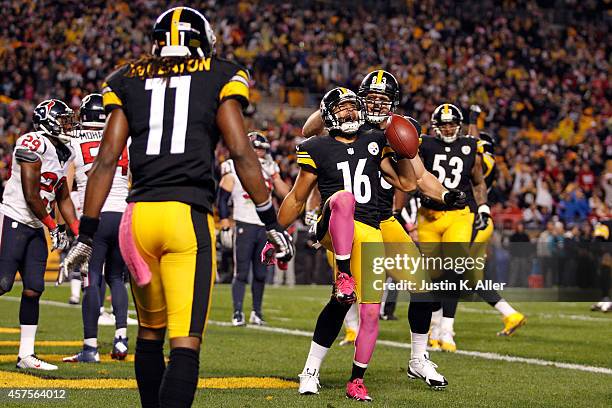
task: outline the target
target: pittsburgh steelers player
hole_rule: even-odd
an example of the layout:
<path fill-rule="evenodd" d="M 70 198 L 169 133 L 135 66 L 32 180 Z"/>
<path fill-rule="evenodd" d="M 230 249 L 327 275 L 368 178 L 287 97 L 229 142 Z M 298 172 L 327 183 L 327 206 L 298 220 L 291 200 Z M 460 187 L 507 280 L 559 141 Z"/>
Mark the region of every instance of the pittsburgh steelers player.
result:
<path fill-rule="evenodd" d="M 186 7 L 176 7 L 166 11 L 155 21 L 152 34 L 153 46 L 151 54 L 126 64 L 110 75 L 103 85 L 103 103 L 108 116 L 99 152 L 89 174 L 77 243 L 65 258 L 66 268 L 86 267 L 92 252 L 92 241 L 98 225 L 100 212 L 108 194 L 119 158 L 130 136 L 129 152 L 132 186 L 120 228 L 120 248 L 131 275 L 133 292 L 139 323 L 134 365 L 142 406 L 191 407 L 198 381 L 200 343 L 209 311 L 215 271 L 215 242 L 212 206 L 215 198 L 214 153 L 219 137 L 223 135 L 241 183 L 256 205 L 256 210 L 279 257 L 291 257 L 294 250 L 290 236 L 279 226 L 257 157 L 246 135 L 241 111 L 249 104 L 248 74 L 244 68 L 214 55 L 215 36 L 206 18 L 199 11 Z M 169 363 L 165 364 L 163 347 L 166 330 L 170 340 Z"/>
<path fill-rule="evenodd" d="M 408 374 L 409 378 L 422 378 L 430 387 L 438 389 L 446 387 L 448 381 L 435 370 L 436 365 L 430 361 L 426 348 L 431 317 L 432 303 L 421 295 L 412 294 L 408 316 L 411 332 L 411 358 L 409 362 Z M 396 110 L 400 100 L 400 87 L 395 77 L 387 71 L 375 70 L 365 76 L 361 83 L 358 94 L 364 102 L 366 113 L 366 121 L 373 127 L 381 129 L 385 127 L 390 114 Z M 420 256 L 418 250 L 410 237 L 393 214 L 394 195 L 395 189 L 382 176 L 377 186 L 378 194 L 378 206 L 380 227 L 384 243 L 403 243 L 415 257 Z M 426 170 L 417 154 L 413 159 L 405 160 L 392 154 L 391 159 L 410 165 L 410 182 L 407 190 L 415 190 L 417 187 L 430 197 L 440 197 L 441 192 L 447 191 L 436 178 L 436 177 Z M 309 136 L 321 130 L 320 122 L 313 113 L 303 128 L 303 136 Z M 449 189 L 443 198 L 452 207 L 461 207 L 465 204 L 459 192 Z M 346 341 L 359 318 L 348 314 L 345 322 L 347 329 Z M 408 118 L 415 126 L 420 134 L 420 124 L 412 118 Z"/>

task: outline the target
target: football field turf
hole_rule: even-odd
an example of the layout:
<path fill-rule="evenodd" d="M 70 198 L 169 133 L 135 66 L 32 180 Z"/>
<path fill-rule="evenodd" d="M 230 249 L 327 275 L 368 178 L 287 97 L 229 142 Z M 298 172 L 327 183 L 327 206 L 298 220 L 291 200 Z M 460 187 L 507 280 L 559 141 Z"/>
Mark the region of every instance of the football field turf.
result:
<path fill-rule="evenodd" d="M 382 321 L 379 342 L 365 378 L 374 406 L 387 407 L 485 407 L 609 407 L 612 399 L 612 314 L 592 313 L 586 303 L 523 303 L 514 305 L 527 315 L 528 323 L 511 338 L 496 337 L 501 321 L 495 311 L 483 303 L 461 303 L 455 324 L 456 338 L 460 354 L 431 353 L 431 357 L 450 383 L 445 391 L 432 391 L 421 381 L 409 380 L 405 373 L 410 350 L 406 304 L 400 304 L 397 311 L 399 321 Z M 353 348 L 333 346 L 322 368 L 321 383 L 323 387 L 319 396 L 299 396 L 297 392 L 297 375 L 303 368 L 316 318 L 330 293 L 329 287 L 265 288 L 264 313 L 269 323 L 265 328 L 236 328 L 227 326 L 232 313 L 230 288 L 227 284 L 215 287 L 212 311 L 201 356 L 200 375 L 201 379 L 194 406 L 225 407 L 329 407 L 356 406 L 361 403 L 345 400 L 344 387 L 350 373 Z M 53 406 L 88 407 L 138 407 L 132 362 L 114 362 L 107 357 L 112 345 L 113 327 L 101 327 L 99 339 L 102 363 L 90 365 L 60 363 L 61 357 L 76 353 L 81 345 L 82 327 L 80 306 L 67 305 L 69 288 L 48 286 L 42 299 L 36 353 L 59 366 L 57 371 L 27 374 L 15 368 L 19 336 L 18 314 L 21 286 L 16 285 L 12 292 L 0 298 L 0 406 L 32 406 L 33 400 L 18 402 L 7 397 L 9 389 L 66 388 L 66 400 L 53 402 L 37 400 L 37 404 Z M 130 354 L 134 349 L 137 328 L 129 326 Z M 244 305 L 251 305 L 248 294 Z"/>

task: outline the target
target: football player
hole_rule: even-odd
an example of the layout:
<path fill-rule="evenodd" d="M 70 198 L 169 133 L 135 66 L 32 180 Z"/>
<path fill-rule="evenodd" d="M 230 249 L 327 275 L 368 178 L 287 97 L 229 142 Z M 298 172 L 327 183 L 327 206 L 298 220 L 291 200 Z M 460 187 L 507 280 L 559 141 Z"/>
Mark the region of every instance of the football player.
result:
<path fill-rule="evenodd" d="M 17 369 L 57 370 L 56 366 L 43 361 L 34 354 L 34 345 L 39 317 L 39 300 L 45 286 L 44 280 L 48 251 L 43 225 L 47 227 L 51 237 L 52 249 L 64 250 L 69 245 L 64 225 L 58 225 L 51 214 L 55 202 L 64 219 L 74 233 L 78 232 L 78 222 L 66 182 L 66 171 L 75 156 L 69 144 L 74 124 L 74 112 L 63 102 L 57 99 L 42 101 L 33 111 L 34 132 L 27 133 L 17 139 L 13 153 L 10 177 L 6 185 L 0 210 L 0 295 L 10 292 L 18 269 L 23 282 L 23 287 L 19 315 L 21 330 L 20 346 L 17 361 Z"/>
<path fill-rule="evenodd" d="M 310 139 L 298 147 L 298 162 L 300 169 L 295 185 L 280 207 L 279 222 L 283 225 L 290 223 L 300 214 L 312 189 L 317 184 L 324 203 L 322 213 L 316 226 L 316 236 L 321 245 L 334 253 L 335 273 L 334 295 L 319 316 L 308 358 L 300 378 L 300 394 L 318 393 L 318 376 L 322 361 L 337 336 L 350 305 L 356 299 L 359 303 L 360 328 L 355 344 L 355 354 L 351 378 L 347 384 L 346 395 L 351 398 L 366 402 L 371 400 L 362 381 L 374 348 L 378 332 L 378 318 L 380 307 L 380 292 L 370 293 L 367 284 L 371 279 L 366 270 L 361 270 L 361 242 L 382 242 L 378 216 L 379 172 L 383 173 L 391 184 L 404 190 L 409 183 L 408 171 L 405 163 L 392 163 L 389 156 L 392 152 L 381 129 L 365 123 L 360 99 L 351 91 L 344 88 L 334 88 L 325 95 L 321 104 L 321 115 L 329 136 L 318 136 Z"/>
<path fill-rule="evenodd" d="M 236 176 L 232 159 L 222 162 L 221 169 L 222 177 L 220 183 L 218 204 L 221 230 L 220 235 L 221 244 L 227 248 L 233 248 L 234 264 L 234 275 L 232 285 L 232 295 L 234 310 L 232 321 L 232 326 L 242 326 L 246 324 L 244 314 L 242 310 L 247 280 L 251 267 L 253 272 L 252 289 L 253 307 L 248 323 L 259 325 L 265 324 L 262 312 L 263 295 L 268 268 L 261 260 L 261 253 L 266 241 L 266 230 L 256 213 L 255 206 L 249 195 L 245 191 Z M 279 166 L 269 156 L 270 142 L 260 131 L 247 134 L 262 166 L 263 176 L 269 189 L 282 199 L 289 193 L 289 186 L 281 179 Z M 230 215 L 229 204 L 230 197 L 233 203 L 233 218 L 236 222 L 235 229 L 231 229 L 229 217 Z"/>
<path fill-rule="evenodd" d="M 243 67 L 214 55 L 215 37 L 211 26 L 201 13 L 189 7 L 174 7 L 160 15 L 154 23 L 152 54 L 125 64 L 109 76 L 103 85 L 103 99 L 107 120 L 99 152 L 89 173 L 78 239 L 65 260 L 67 269 L 86 265 L 92 253 L 93 238 L 98 228 L 100 211 L 109 193 L 119 160 L 130 136 L 129 155 L 132 184 L 119 232 L 120 249 L 132 277 L 132 288 L 139 321 L 134 367 L 142 406 L 191 407 L 198 382 L 200 344 L 208 315 L 216 267 L 214 223 L 212 209 L 215 198 L 214 153 L 219 137 L 223 135 L 241 183 L 256 205 L 256 209 L 279 258 L 291 258 L 294 250 L 290 236 L 279 226 L 257 157 L 246 136 L 242 113 L 249 103 L 249 76 Z M 166 331 L 170 340 L 169 364 L 165 364 L 163 348 Z"/>
<path fill-rule="evenodd" d="M 426 348 L 431 316 L 431 302 L 413 294 L 410 304 L 408 318 L 411 329 L 411 356 L 408 373 L 410 378 L 422 378 L 430 387 L 443 388 L 447 385 L 446 379 L 435 370 L 435 365 L 430 361 Z M 358 93 L 365 105 L 365 119 L 371 126 L 384 129 L 391 114 L 395 112 L 400 100 L 400 87 L 395 77 L 387 71 L 376 70 L 363 77 Z M 378 207 L 380 226 L 384 242 L 405 244 L 414 257 L 420 257 L 419 252 L 410 237 L 393 215 L 393 208 L 395 189 L 382 176 L 377 186 L 379 201 Z M 404 164 L 409 163 L 410 169 L 409 190 L 420 189 L 428 196 L 447 202 L 452 208 L 464 206 L 464 194 L 455 190 L 448 190 L 429 172 L 425 168 L 417 154 L 413 159 L 405 160 L 392 153 L 389 157 Z M 312 114 L 302 130 L 306 137 L 320 130 L 315 117 Z M 347 323 L 347 339 L 356 317 L 350 316 Z M 420 124 L 412 118 L 408 118 L 417 129 L 420 134 Z"/>
<path fill-rule="evenodd" d="M 463 118 L 461 110 L 454 105 L 446 103 L 437 107 L 432 114 L 431 124 L 436 136 L 422 136 L 419 150 L 426 168 L 437 175 L 439 181 L 447 188 L 459 189 L 466 194 L 468 205 L 461 210 L 440 204 L 422 196 L 418 219 L 418 234 L 420 243 L 472 243 L 477 232 L 486 228 L 487 224 L 486 219 L 491 217 L 487 201 L 487 193 L 482 168 L 482 156 L 477 153 L 477 139 L 470 137 L 460 137 Z M 430 337 L 430 344 L 433 348 L 451 352 L 457 351 L 454 339 L 453 324 L 457 305 L 458 291 L 451 291 L 434 309 L 442 307 L 443 315 L 438 326 L 435 317 Z M 453 280 L 457 277 L 454 271 L 446 271 L 446 278 Z M 470 208 L 477 208 L 477 212 L 471 212 Z"/>
<path fill-rule="evenodd" d="M 99 227 L 94 237 L 92 257 L 89 264 L 87 281 L 84 287 L 82 314 L 84 337 L 83 349 L 75 355 L 63 359 L 64 362 L 100 362 L 97 339 L 100 308 L 104 301 L 99 288 L 107 283 L 111 290 L 111 296 L 116 328 L 111 355 L 112 359 L 123 360 L 127 355 L 128 346 L 127 331 L 127 319 L 128 299 L 124 279 L 126 267 L 120 252 L 118 239 L 121 217 L 127 205 L 126 200 L 128 193 L 128 162 L 127 149 L 124 149 L 117 165 L 109 195 L 102 208 Z M 84 202 L 88 173 L 92 166 L 99 149 L 106 117 L 102 95 L 94 93 L 83 98 L 79 111 L 81 127 L 70 141 L 76 156 L 72 170 L 73 175 L 76 180 L 79 202 Z M 68 278 L 69 270 L 61 268 L 65 278 Z"/>

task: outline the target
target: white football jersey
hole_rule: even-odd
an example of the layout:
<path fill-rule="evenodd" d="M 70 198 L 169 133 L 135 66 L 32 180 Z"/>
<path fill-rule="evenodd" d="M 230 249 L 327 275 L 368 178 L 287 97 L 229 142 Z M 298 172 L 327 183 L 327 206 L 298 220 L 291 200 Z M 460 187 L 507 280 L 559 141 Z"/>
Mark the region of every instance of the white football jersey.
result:
<path fill-rule="evenodd" d="M 10 177 L 5 187 L 0 212 L 13 219 L 34 228 L 40 228 L 44 225 L 34 214 L 28 206 L 23 193 L 21 181 L 21 164 L 17 161 L 15 156 L 19 150 L 25 150 L 34 153 L 41 161 L 40 195 L 46 205 L 46 209 L 50 214 L 56 196 L 56 192 L 66 180 L 66 172 L 70 163 L 74 160 L 74 152 L 70 146 L 65 146 L 69 151 L 70 155 L 63 158 L 67 161 L 61 163 L 56 148 L 51 141 L 40 132 L 30 132 L 17 139 L 13 153 Z"/>
<path fill-rule="evenodd" d="M 85 192 L 88 178 L 87 173 L 91 168 L 95 158 L 97 156 L 103 133 L 102 129 L 98 130 L 82 130 L 76 131 L 74 136 L 71 140 L 71 144 L 75 152 L 76 157 L 74 162 L 75 166 L 75 178 L 79 195 L 79 200 L 82 205 L 85 200 Z M 128 165 L 129 167 L 127 148 L 126 147 L 119 159 L 109 194 L 102 208 L 101 212 L 123 212 L 127 206 L 126 199 L 129 191 Z"/>
<path fill-rule="evenodd" d="M 244 189 L 235 171 L 233 160 L 229 159 L 221 164 L 221 175 L 230 174 L 234 177 L 235 184 L 232 191 L 233 211 L 233 216 L 234 220 L 246 223 L 260 225 L 264 225 L 260 219 L 256 212 L 256 207 L 249 195 Z M 272 159 L 259 159 L 262 166 L 262 172 L 264 180 L 270 192 L 273 188 L 273 176 L 279 172 L 279 167 Z"/>

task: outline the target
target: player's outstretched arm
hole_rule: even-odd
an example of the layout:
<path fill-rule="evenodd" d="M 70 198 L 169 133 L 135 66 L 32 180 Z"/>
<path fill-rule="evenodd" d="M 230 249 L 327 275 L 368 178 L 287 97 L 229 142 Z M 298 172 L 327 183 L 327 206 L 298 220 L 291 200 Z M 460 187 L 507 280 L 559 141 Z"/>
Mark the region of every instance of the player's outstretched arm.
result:
<path fill-rule="evenodd" d="M 234 163 L 235 170 L 242 185 L 253 201 L 257 205 L 263 204 L 271 198 L 265 184 L 261 169 L 261 165 L 247 137 L 240 103 L 234 99 L 228 99 L 222 103 L 218 110 L 216 120 Z"/>
<path fill-rule="evenodd" d="M 447 190 L 434 175 L 428 172 L 418 154 L 410 161 L 415 173 L 417 186 L 422 193 L 435 200 L 440 202 L 444 202 L 443 196 L 447 191 Z"/>
<path fill-rule="evenodd" d="M 88 178 L 83 207 L 83 216 L 94 219 L 98 219 L 100 212 L 109 193 L 119 158 L 125 148 L 129 134 L 129 126 L 127 118 L 122 109 L 114 109 L 110 114 L 107 120 L 100 146 L 99 152 L 88 174 Z"/>
<path fill-rule="evenodd" d="M 310 115 L 304 125 L 302 129 L 302 135 L 307 138 L 313 136 L 318 135 L 323 133 L 324 129 L 324 124 L 321 115 L 320 110 L 317 110 Z"/>
<path fill-rule="evenodd" d="M 380 168 L 383 175 L 386 181 L 399 190 L 406 192 L 415 190 L 417 188 L 415 180 L 414 172 L 408 160 L 403 159 L 396 162 L 392 161 L 388 156 L 382 160 Z"/>
<path fill-rule="evenodd" d="M 310 194 L 316 184 L 317 180 L 316 174 L 306 171 L 300 169 L 294 185 L 290 192 L 283 201 L 280 207 L 278 215 L 278 220 L 280 225 L 285 228 L 287 227 L 297 219 L 303 211 Z"/>

